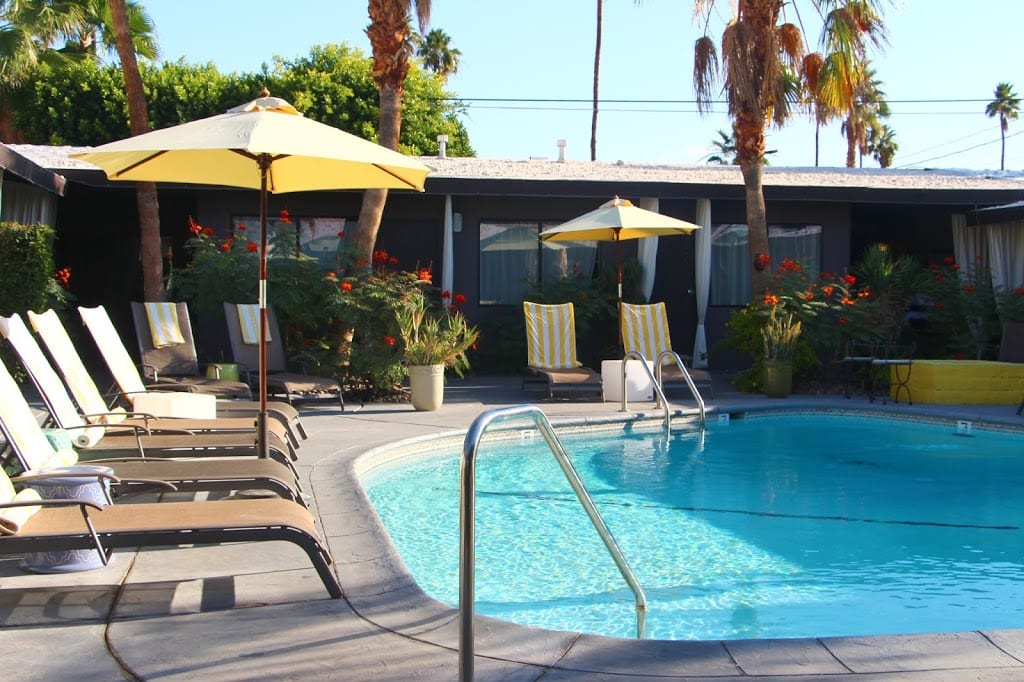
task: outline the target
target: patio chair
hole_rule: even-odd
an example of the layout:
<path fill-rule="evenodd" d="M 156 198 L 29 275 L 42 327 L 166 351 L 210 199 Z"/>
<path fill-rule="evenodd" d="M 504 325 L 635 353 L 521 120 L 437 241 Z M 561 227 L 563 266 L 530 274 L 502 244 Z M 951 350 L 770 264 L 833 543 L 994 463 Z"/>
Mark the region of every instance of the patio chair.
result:
<path fill-rule="evenodd" d="M 1024 363 L 1024 323 L 1018 322 L 1008 322 L 1003 324 L 998 361 L 1003 362 Z M 1017 416 L 1024 413 L 1024 396 L 1016 411 Z"/>
<path fill-rule="evenodd" d="M 89 459 L 87 464 L 108 467 L 126 488 L 137 484 L 147 487 L 155 482 L 167 484 L 181 491 L 264 489 L 297 502 L 302 502 L 299 485 L 292 469 L 272 459 L 236 458 L 170 459 L 135 457 L 105 459 Z M 80 465 L 79 453 L 70 444 L 72 437 L 76 444 L 82 442 L 75 435 L 91 432 L 90 437 L 98 449 L 108 445 L 119 437 L 107 438 L 100 435 L 110 427 L 91 425 L 83 420 L 70 430 L 64 447 L 57 447 L 43 430 L 30 406 L 4 363 L 0 360 L 0 429 L 18 461 L 28 475 L 51 469 Z M 76 411 L 62 386 L 60 391 L 47 390 L 48 404 L 64 402 L 63 410 Z M 206 438 L 205 434 L 172 437 L 177 441 L 193 440 L 202 443 Z M 128 448 L 134 447 L 134 434 L 126 434 Z M 147 436 L 139 436 L 144 456 L 147 446 Z M 61 382 L 54 372 L 52 377 L 45 377 L 46 383 Z M 176 451 L 179 456 L 188 452 Z M 113 455 L 122 448 L 114 448 Z"/>
<path fill-rule="evenodd" d="M 187 305 L 183 302 L 131 302 L 131 310 L 140 354 L 142 375 L 147 384 L 183 384 L 189 391 L 212 394 L 222 398 L 252 400 L 252 391 L 246 382 L 207 377 L 201 372 Z"/>
<path fill-rule="evenodd" d="M 306 508 L 290 500 L 269 498 L 222 501 L 194 501 L 103 505 L 91 500 L 45 499 L 33 488 L 16 489 L 8 474 L 0 469 L 0 555 L 83 550 L 96 550 L 104 563 L 108 562 L 113 551 L 120 548 L 139 549 L 170 546 L 275 541 L 291 542 L 304 550 L 331 598 L 340 599 L 343 592 L 331 568 L 333 560 L 318 534 L 313 517 Z M 20 482 L 29 483 L 58 475 L 54 473 L 19 477 Z"/>
<path fill-rule="evenodd" d="M 85 418 L 94 423 L 140 423 L 147 428 L 155 417 L 142 411 L 127 411 L 120 407 L 111 408 L 91 377 L 66 330 L 54 310 L 49 310 L 42 313 L 27 312 L 30 323 L 39 334 Z M 234 401 L 215 401 L 215 419 L 187 419 L 179 417 L 167 417 L 171 420 L 161 425 L 163 429 L 184 429 L 200 431 L 255 431 L 255 410 L 251 406 L 247 413 L 240 409 L 224 409 L 227 404 L 234 408 Z M 274 412 L 275 419 L 267 421 L 272 438 L 287 444 L 293 451 L 305 433 L 296 429 L 297 413 L 287 404 L 281 409 Z M 125 365 L 123 381 L 137 391 L 119 394 L 127 404 L 132 405 L 131 399 L 147 393 L 130 359 Z M 207 400 L 214 400 L 213 396 L 202 396 Z M 272 445 L 279 442 L 271 439 Z"/>
<path fill-rule="evenodd" d="M 283 342 L 273 308 L 267 308 L 268 335 L 266 353 L 268 395 L 280 397 L 291 404 L 295 400 L 324 399 L 337 400 L 344 412 L 345 406 L 340 383 L 335 379 L 292 372 L 288 371 Z M 257 304 L 235 304 L 227 302 L 223 304 L 234 361 L 254 385 L 258 379 L 259 357 L 259 310 Z"/>
<path fill-rule="evenodd" d="M 669 330 L 666 307 L 663 302 L 652 304 L 631 304 L 620 301 L 620 327 L 624 353 L 639 352 L 645 360 L 655 362 L 662 358 L 661 375 L 662 388 L 688 386 L 685 380 L 684 371 L 688 374 L 699 391 L 706 391 L 709 397 L 713 397 L 713 385 L 710 373 L 702 369 L 695 369 L 685 364 L 681 368 L 672 357 L 662 353 L 674 353 Z M 685 362 L 691 360 L 691 356 L 679 354 L 680 361 Z"/>
<path fill-rule="evenodd" d="M 99 348 L 125 402 L 133 406 L 136 396 L 160 390 L 160 385 L 147 385 L 128 352 L 105 310 L 102 306 L 77 308 L 82 320 Z M 297 441 L 305 437 L 297 410 L 287 403 L 276 401 L 268 406 L 268 414 L 283 424 Z M 216 400 L 216 417 L 255 417 L 259 411 L 259 401 L 229 400 Z M 35 323 L 30 312 L 30 320 L 35 328 Z"/>
<path fill-rule="evenodd" d="M 523 307 L 525 319 L 528 355 L 526 372 L 523 378 L 523 389 L 538 385 L 545 387 L 550 399 L 559 393 L 585 394 L 594 393 L 602 395 L 602 379 L 600 374 L 584 366 L 577 360 L 574 313 L 572 302 L 561 304 L 545 304 L 524 302 Z"/>

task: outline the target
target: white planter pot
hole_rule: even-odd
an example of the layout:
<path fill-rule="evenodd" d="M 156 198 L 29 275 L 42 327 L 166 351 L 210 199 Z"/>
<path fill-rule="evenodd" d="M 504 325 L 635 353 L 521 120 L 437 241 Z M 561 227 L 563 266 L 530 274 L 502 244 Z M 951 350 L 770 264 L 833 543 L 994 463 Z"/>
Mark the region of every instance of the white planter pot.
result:
<path fill-rule="evenodd" d="M 415 409 L 421 411 L 432 411 L 440 408 L 443 401 L 444 377 L 444 364 L 425 366 L 410 366 L 408 370 L 412 404 Z"/>

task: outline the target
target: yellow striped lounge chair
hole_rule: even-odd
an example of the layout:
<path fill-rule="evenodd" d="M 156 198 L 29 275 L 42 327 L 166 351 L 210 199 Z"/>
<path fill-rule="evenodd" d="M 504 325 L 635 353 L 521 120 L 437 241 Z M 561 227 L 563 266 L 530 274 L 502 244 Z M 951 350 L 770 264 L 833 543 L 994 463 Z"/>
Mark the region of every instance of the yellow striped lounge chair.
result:
<path fill-rule="evenodd" d="M 665 304 L 661 302 L 654 304 L 631 304 L 620 301 L 620 325 L 624 354 L 632 351 L 641 353 L 645 360 L 655 362 L 662 352 L 673 351 L 670 335 Z M 662 388 L 679 385 L 686 386 L 682 372 L 672 358 L 664 358 L 662 368 Z M 691 368 L 687 363 L 686 370 L 698 388 L 709 395 L 713 395 L 711 376 L 706 370 Z M 680 354 L 681 359 L 686 363 L 691 357 Z"/>
<path fill-rule="evenodd" d="M 523 383 L 524 389 L 536 384 L 546 387 L 549 398 L 555 397 L 556 393 L 595 393 L 600 395 L 602 391 L 601 375 L 591 369 L 582 366 L 577 359 L 574 312 L 573 303 L 555 304 L 546 304 L 523 302 L 528 353 L 527 368 Z"/>

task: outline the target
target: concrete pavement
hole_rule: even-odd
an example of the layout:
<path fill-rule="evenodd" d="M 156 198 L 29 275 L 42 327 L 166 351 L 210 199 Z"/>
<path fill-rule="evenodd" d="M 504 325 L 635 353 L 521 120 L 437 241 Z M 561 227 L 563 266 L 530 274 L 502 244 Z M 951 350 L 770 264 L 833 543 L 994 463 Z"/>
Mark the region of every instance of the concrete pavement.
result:
<path fill-rule="evenodd" d="M 333 554 L 345 599 L 330 600 L 302 551 L 284 543 L 257 543 L 120 552 L 109 566 L 88 572 L 53 575 L 26 574 L 18 568 L 18 559 L 0 556 L 0 645 L 6 653 L 4 679 L 219 679 L 453 680 L 458 678 L 458 615 L 456 610 L 425 597 L 405 570 L 355 478 L 362 455 L 402 440 L 410 446 L 445 434 L 458 439 L 483 410 L 534 401 L 513 377 L 479 377 L 449 383 L 441 411 L 416 413 L 409 404 L 370 404 L 341 413 L 336 406 L 309 406 L 302 413 L 310 438 L 299 448 L 299 469 L 323 534 Z M 476 680 L 683 680 L 1024 680 L 1024 630 L 874 637 L 690 642 L 638 641 L 526 628 L 478 616 L 476 623 Z M 782 400 L 732 392 L 723 381 L 708 404 L 710 411 L 810 405 L 901 412 L 1024 425 L 1010 406 L 967 407 L 868 403 L 866 397 L 795 396 Z M 555 425 L 580 419 L 662 419 L 651 403 L 635 403 L 629 416 L 619 412 L 619 404 L 588 401 L 537 401 Z M 693 402 L 676 399 L 672 409 L 692 414 Z"/>

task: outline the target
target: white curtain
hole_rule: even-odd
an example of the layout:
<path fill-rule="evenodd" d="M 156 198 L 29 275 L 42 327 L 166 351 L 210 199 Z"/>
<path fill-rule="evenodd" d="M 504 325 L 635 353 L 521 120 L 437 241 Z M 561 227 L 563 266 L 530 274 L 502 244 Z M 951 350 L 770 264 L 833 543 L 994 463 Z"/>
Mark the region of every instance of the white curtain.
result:
<path fill-rule="evenodd" d="M 984 226 L 967 227 L 965 214 L 953 214 L 951 218 L 955 260 L 962 266 L 960 273 L 961 277 L 967 277 L 967 266 L 978 262 L 979 258 L 988 261 L 988 249 Z"/>
<path fill-rule="evenodd" d="M 1014 221 L 987 225 L 985 226 L 993 286 L 998 290 L 1011 290 L 1024 285 L 1024 221 Z"/>
<path fill-rule="evenodd" d="M 695 266 L 697 321 L 697 325 L 693 351 L 693 368 L 704 368 L 708 367 L 706 334 L 705 327 L 705 319 L 709 298 L 711 261 L 711 245 L 712 241 L 711 226 L 711 204 L 709 199 L 697 199 L 696 210 L 696 224 L 700 225 L 702 229 L 695 231 Z"/>
<path fill-rule="evenodd" d="M 658 237 L 651 237 L 638 240 L 638 260 L 642 267 L 642 274 L 641 289 L 645 301 L 649 301 L 653 290 L 656 272 L 656 264 L 658 245 Z M 639 207 L 659 214 L 659 201 L 657 197 L 638 199 L 635 204 Z"/>
<path fill-rule="evenodd" d="M 55 226 L 57 207 L 57 195 L 40 188 L 20 182 L 3 181 L 0 207 L 0 220 L 16 222 L 27 225 L 40 223 L 51 226 Z"/>
<path fill-rule="evenodd" d="M 446 195 L 444 209 L 444 225 L 441 282 L 442 291 L 447 291 L 454 295 L 453 290 L 454 286 L 453 281 L 454 264 L 453 261 L 453 240 L 454 220 L 451 195 Z"/>

